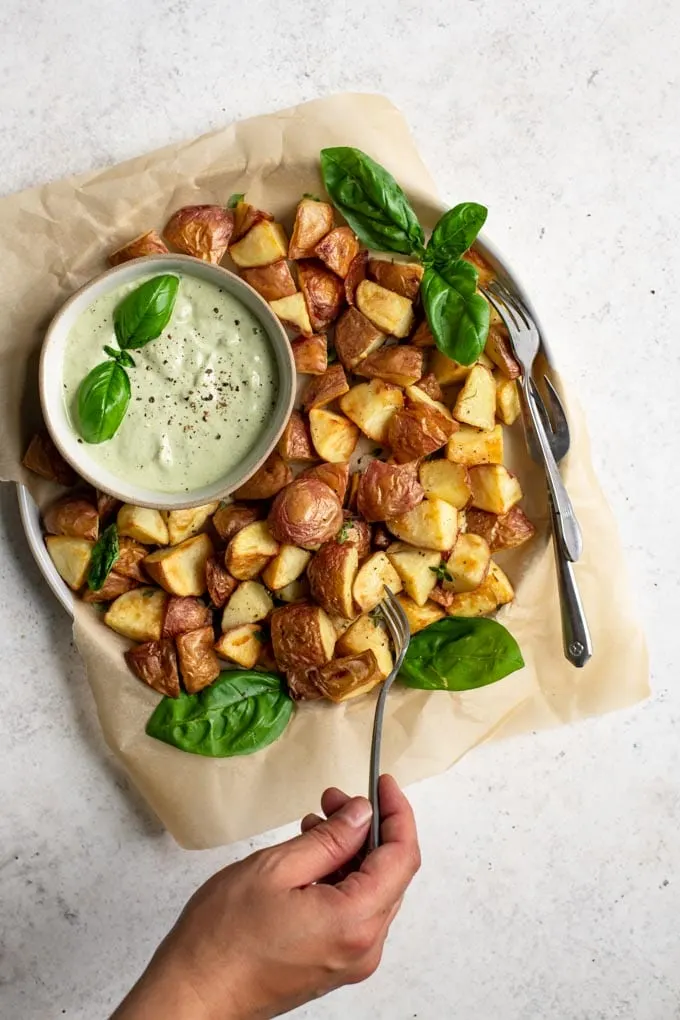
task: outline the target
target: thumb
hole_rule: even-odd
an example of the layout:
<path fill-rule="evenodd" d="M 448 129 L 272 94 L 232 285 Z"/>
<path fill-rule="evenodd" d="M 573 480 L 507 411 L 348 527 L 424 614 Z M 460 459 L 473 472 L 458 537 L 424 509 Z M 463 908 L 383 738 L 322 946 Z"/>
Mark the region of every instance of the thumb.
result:
<path fill-rule="evenodd" d="M 322 821 L 310 830 L 277 848 L 284 856 L 285 866 L 282 870 L 286 878 L 286 885 L 290 888 L 298 888 L 321 880 L 345 865 L 359 852 L 366 840 L 372 813 L 371 805 L 366 798 L 356 797 L 349 800 L 327 820 Z"/>

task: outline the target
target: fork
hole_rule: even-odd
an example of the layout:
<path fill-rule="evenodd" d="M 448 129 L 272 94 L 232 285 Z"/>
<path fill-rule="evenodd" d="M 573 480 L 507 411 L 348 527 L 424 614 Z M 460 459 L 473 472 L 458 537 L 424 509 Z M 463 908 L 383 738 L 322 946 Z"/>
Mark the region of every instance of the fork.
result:
<path fill-rule="evenodd" d="M 373 811 L 368 841 L 368 851 L 372 850 L 380 846 L 380 814 L 379 791 L 380 763 L 382 732 L 385 708 L 388 693 L 400 669 L 407 651 L 410 639 L 410 627 L 404 611 L 389 587 L 385 586 L 386 597 L 378 606 L 391 635 L 396 655 L 393 669 L 383 683 L 376 705 L 374 719 L 370 760 L 369 787 L 369 798 Z"/>
<path fill-rule="evenodd" d="M 549 491 L 554 508 L 555 527 L 566 556 L 572 563 L 579 559 L 582 549 L 582 537 L 574 509 L 561 477 L 531 386 L 532 367 L 540 345 L 539 333 L 529 314 L 504 285 L 496 279 L 481 289 L 499 314 L 508 330 L 514 353 L 522 369 L 521 386 L 525 404 L 540 452 L 540 462 L 544 468 Z"/>

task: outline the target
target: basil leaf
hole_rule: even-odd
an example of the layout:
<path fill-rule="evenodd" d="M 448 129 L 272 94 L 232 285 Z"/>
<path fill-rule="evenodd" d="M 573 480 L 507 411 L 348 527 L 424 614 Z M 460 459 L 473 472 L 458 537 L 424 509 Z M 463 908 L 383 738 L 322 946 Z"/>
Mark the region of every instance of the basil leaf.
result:
<path fill-rule="evenodd" d="M 428 626 L 413 636 L 400 672 L 400 679 L 409 687 L 428 690 L 466 691 L 493 683 L 525 666 L 518 644 L 509 632 L 497 621 L 481 618 L 447 617 Z"/>
<path fill-rule="evenodd" d="M 87 581 L 89 588 L 94 591 L 99 591 L 107 578 L 119 556 L 119 545 L 117 527 L 115 521 L 104 530 L 93 547 Z"/>
<path fill-rule="evenodd" d="M 115 360 L 119 364 L 124 367 L 136 367 L 133 359 L 130 354 L 126 351 L 117 350 L 107 345 L 104 345 L 103 349 L 105 353 Z"/>
<path fill-rule="evenodd" d="M 165 697 L 158 705 L 147 722 L 146 731 L 148 735 L 190 753 L 213 757 L 226 757 L 253 753 L 269 745 L 283 733 L 293 713 L 293 703 L 286 691 L 281 678 L 274 674 L 252 670 L 227 670 L 214 683 L 197 694 L 191 695 L 183 693 L 177 698 Z"/>
<path fill-rule="evenodd" d="M 457 205 L 442 216 L 436 225 L 428 244 L 425 260 L 426 264 L 440 265 L 458 259 L 470 248 L 486 220 L 488 211 L 484 206 L 476 203 L 466 202 Z"/>
<path fill-rule="evenodd" d="M 244 193 L 233 193 L 228 200 L 227 205 L 227 209 L 234 209 L 239 203 L 243 201 L 244 197 Z"/>
<path fill-rule="evenodd" d="M 173 311 L 179 285 L 179 277 L 167 274 L 152 278 L 127 295 L 116 308 L 114 314 L 114 328 L 119 345 L 123 350 L 140 348 L 159 336 L 169 321 Z"/>
<path fill-rule="evenodd" d="M 89 443 L 97 444 L 111 439 L 119 427 L 125 415 L 129 403 L 131 392 L 129 379 L 124 369 L 114 361 L 110 360 L 102 363 L 90 371 L 80 384 L 77 396 L 77 408 L 80 435 Z"/>
<path fill-rule="evenodd" d="M 448 357 L 466 366 L 475 362 L 484 349 L 489 327 L 489 306 L 484 297 L 476 292 L 477 270 L 470 264 L 460 258 L 447 265 L 426 267 L 421 286 L 421 295 L 428 323 L 438 349 Z"/>
<path fill-rule="evenodd" d="M 393 177 L 382 167 L 359 149 L 348 147 L 337 147 L 320 150 L 321 169 L 325 187 L 333 203 L 363 243 L 374 249 L 420 256 L 424 253 L 424 233 L 406 196 Z"/>

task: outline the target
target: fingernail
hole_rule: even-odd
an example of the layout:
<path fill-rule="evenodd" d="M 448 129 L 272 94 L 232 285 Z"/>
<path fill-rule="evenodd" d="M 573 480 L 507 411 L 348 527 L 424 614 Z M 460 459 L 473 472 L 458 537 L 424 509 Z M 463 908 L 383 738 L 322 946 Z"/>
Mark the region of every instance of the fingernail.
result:
<path fill-rule="evenodd" d="M 357 828 L 364 827 L 370 820 L 372 816 L 372 809 L 371 805 L 367 799 L 362 797 L 357 797 L 349 801 L 336 813 L 335 818 L 340 817 L 350 825 Z"/>

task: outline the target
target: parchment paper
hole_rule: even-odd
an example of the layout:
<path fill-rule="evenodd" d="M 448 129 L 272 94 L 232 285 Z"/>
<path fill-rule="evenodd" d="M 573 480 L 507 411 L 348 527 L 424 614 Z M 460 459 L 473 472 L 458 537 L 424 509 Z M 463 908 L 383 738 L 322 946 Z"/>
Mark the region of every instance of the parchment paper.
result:
<path fill-rule="evenodd" d="M 76 289 L 105 268 L 108 251 L 150 227 L 162 227 L 171 211 L 186 203 L 225 202 L 231 193 L 245 191 L 250 201 L 274 212 L 288 224 L 300 194 L 319 191 L 318 152 L 325 145 L 349 144 L 361 147 L 392 171 L 409 194 L 425 225 L 431 227 L 442 206 L 400 114 L 386 99 L 377 96 L 341 95 L 238 123 L 208 135 L 105 169 L 0 199 L 3 269 L 0 275 L 0 477 L 28 483 L 41 504 L 49 497 L 49 486 L 37 483 L 20 466 L 21 455 L 40 417 L 36 375 L 38 355 L 45 327 L 62 302 Z M 388 700 L 382 762 L 403 784 L 444 770 L 473 747 L 489 738 L 557 724 L 632 704 L 648 694 L 648 668 L 644 640 L 631 604 L 615 523 L 592 470 L 581 410 L 566 395 L 574 434 L 564 474 L 584 533 L 584 555 L 576 571 L 593 635 L 595 657 L 583 671 L 572 668 L 562 656 L 560 620 L 543 482 L 516 435 L 511 455 L 524 487 L 526 512 L 539 524 L 539 535 L 529 547 L 499 559 L 516 586 L 517 600 L 499 615 L 521 644 L 527 668 L 496 684 L 469 694 L 427 693 L 396 687 Z M 285 823 L 316 807 L 322 788 L 333 783 L 356 793 L 365 791 L 374 700 L 370 696 L 342 706 L 319 703 L 300 706 L 284 736 L 266 750 L 247 757 L 216 760 L 186 754 L 145 736 L 144 726 L 159 697 L 129 674 L 121 653 L 128 643 L 104 627 L 95 610 L 77 605 L 74 636 L 85 661 L 105 738 L 147 801 L 179 843 L 187 848 L 209 848 Z"/>

